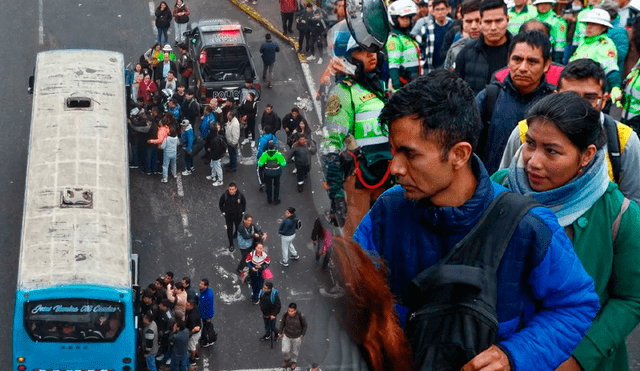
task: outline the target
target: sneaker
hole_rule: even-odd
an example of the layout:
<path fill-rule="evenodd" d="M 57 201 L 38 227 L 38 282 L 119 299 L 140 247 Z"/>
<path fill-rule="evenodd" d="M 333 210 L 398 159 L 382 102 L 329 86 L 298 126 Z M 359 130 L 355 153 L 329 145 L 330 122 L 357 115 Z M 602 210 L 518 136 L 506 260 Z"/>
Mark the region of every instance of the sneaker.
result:
<path fill-rule="evenodd" d="M 214 179 L 211 175 L 207 175 L 206 178 L 208 180 L 214 180 Z"/>
<path fill-rule="evenodd" d="M 315 58 L 315 56 L 311 55 L 306 58 L 308 60 L 314 60 Z"/>
<path fill-rule="evenodd" d="M 211 184 L 215 187 L 223 185 L 223 182 L 221 181 L 217 181 Z"/>
<path fill-rule="evenodd" d="M 265 335 L 261 337 L 260 336 L 260 341 L 267 341 L 272 337 L 268 334 L 266 335 Z"/>
<path fill-rule="evenodd" d="M 168 181 L 168 179 L 166 178 L 162 178 L 161 181 L 163 183 L 167 183 Z"/>
<path fill-rule="evenodd" d="M 129 165 L 129 168 L 132 169 L 137 169 L 140 167 L 136 165 Z"/>
<path fill-rule="evenodd" d="M 187 170 L 189 169 L 185 170 L 181 173 L 184 176 L 192 175 L 190 174 L 192 173 L 191 170 Z"/>
<path fill-rule="evenodd" d="M 152 175 L 152 172 L 147 172 L 144 174 L 148 176 Z"/>
<path fill-rule="evenodd" d="M 321 57 L 320 57 L 317 62 L 318 65 L 322 64 L 323 60 Z"/>
<path fill-rule="evenodd" d="M 269 88 L 273 88 L 273 84 L 271 83 L 269 83 L 268 86 Z"/>
<path fill-rule="evenodd" d="M 196 355 L 193 359 L 197 361 L 198 360 L 200 359 L 199 354 L 196 354 Z"/>
<path fill-rule="evenodd" d="M 252 149 L 256 147 L 255 141 L 252 141 L 251 143 L 251 147 Z"/>
<path fill-rule="evenodd" d="M 294 260 L 298 260 L 299 259 L 299 255 L 293 255 L 289 257 L 291 258 L 290 259 Z"/>
<path fill-rule="evenodd" d="M 294 174 L 298 173 L 297 172 L 297 168 L 294 168 L 292 172 Z"/>
<path fill-rule="evenodd" d="M 278 262 L 284 267 L 288 267 L 289 265 L 289 264 L 282 261 Z"/>

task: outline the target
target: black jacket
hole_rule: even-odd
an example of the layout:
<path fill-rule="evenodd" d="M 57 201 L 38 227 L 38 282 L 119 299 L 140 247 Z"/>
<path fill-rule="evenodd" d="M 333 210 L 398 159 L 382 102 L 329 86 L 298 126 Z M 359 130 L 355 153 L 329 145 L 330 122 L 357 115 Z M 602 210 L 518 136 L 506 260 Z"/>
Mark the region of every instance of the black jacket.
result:
<path fill-rule="evenodd" d="M 467 81 L 476 94 L 486 87 L 493 75 L 497 71 L 490 71 L 488 59 L 484 47 L 484 38 L 481 34 L 480 38 L 470 42 L 461 50 L 456 59 L 455 66 L 455 71 L 458 76 Z M 513 36 L 507 32 L 506 48 L 510 45 Z M 501 68 L 507 65 L 508 60 L 504 60 L 504 64 Z"/>
<path fill-rule="evenodd" d="M 291 135 L 292 134 L 294 130 L 299 129 L 299 122 L 304 121 L 308 128 L 308 124 L 306 119 L 300 114 L 299 113 L 297 118 L 294 118 L 292 114 L 290 113 L 289 113 L 283 117 L 282 120 L 282 124 L 283 128 L 288 129 L 287 135 Z"/>
<path fill-rule="evenodd" d="M 275 315 L 277 316 L 280 312 L 281 308 L 281 301 L 278 294 L 277 289 L 274 296 L 273 304 L 271 299 L 272 297 L 272 293 L 275 289 L 272 289 L 272 292 L 265 293 L 261 290 L 259 296 L 259 302 L 260 308 L 264 316 Z"/>
<path fill-rule="evenodd" d="M 199 115 L 199 105 L 195 98 L 193 98 L 189 101 L 185 99 L 181 107 L 180 113 L 183 119 L 189 120 L 190 124 L 195 127 L 196 120 Z"/>
<path fill-rule="evenodd" d="M 156 18 L 155 24 L 157 28 L 168 28 L 170 27 L 170 23 L 172 19 L 172 14 L 171 10 L 167 7 L 165 7 L 164 11 L 160 11 L 159 7 L 155 10 L 155 14 Z"/>
<path fill-rule="evenodd" d="M 207 142 L 205 144 L 205 152 L 204 159 L 216 161 L 221 159 L 225 155 L 227 148 L 225 137 L 218 132 L 211 130 L 207 138 Z"/>
<path fill-rule="evenodd" d="M 264 111 L 261 120 L 261 127 L 263 131 L 266 126 L 270 126 L 272 129 L 272 134 L 274 134 L 279 130 L 281 129 L 281 120 L 277 114 L 272 109 L 272 112 L 268 114 Z"/>
<path fill-rule="evenodd" d="M 219 207 L 220 211 L 226 214 L 227 216 L 232 217 L 236 216 L 239 217 L 243 214 L 246 208 L 246 200 L 243 194 L 239 190 L 238 189 L 234 195 L 230 195 L 227 189 L 221 196 L 219 202 Z"/>

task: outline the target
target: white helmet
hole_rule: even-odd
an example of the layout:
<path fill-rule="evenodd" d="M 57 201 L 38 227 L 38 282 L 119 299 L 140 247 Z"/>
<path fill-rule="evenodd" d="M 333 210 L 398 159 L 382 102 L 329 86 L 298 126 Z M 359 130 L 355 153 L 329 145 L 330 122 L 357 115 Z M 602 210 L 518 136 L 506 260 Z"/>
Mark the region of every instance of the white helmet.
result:
<path fill-rule="evenodd" d="M 556 2 L 556 0 L 534 0 L 532 4 L 532 5 L 536 6 L 535 5 L 546 3 L 555 4 Z"/>
<path fill-rule="evenodd" d="M 610 23 L 611 19 L 608 12 L 606 10 L 599 8 L 593 8 L 580 22 L 590 23 L 594 23 L 602 25 L 611 28 L 614 26 Z"/>
<path fill-rule="evenodd" d="M 394 21 L 395 18 L 401 16 L 414 16 L 417 12 L 417 7 L 413 0 L 397 0 L 389 5 L 388 10 L 388 15 L 389 21 L 393 26 L 397 26 Z"/>

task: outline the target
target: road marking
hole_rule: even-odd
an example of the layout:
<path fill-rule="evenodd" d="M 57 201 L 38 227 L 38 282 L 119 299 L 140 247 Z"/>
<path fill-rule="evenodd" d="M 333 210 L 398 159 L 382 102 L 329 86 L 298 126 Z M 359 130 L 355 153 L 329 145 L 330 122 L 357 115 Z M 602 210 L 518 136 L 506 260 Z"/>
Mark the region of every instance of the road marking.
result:
<path fill-rule="evenodd" d="M 184 197 L 184 191 L 182 182 L 180 173 L 179 175 L 178 173 L 176 180 L 177 180 L 177 188 L 178 194 L 180 197 Z"/>
<path fill-rule="evenodd" d="M 155 6 L 153 1 L 151 1 L 148 3 L 150 14 L 153 17 L 155 17 Z M 151 22 L 151 24 L 155 34 L 157 34 L 157 28 L 156 28 L 154 19 L 152 19 Z"/>
<path fill-rule="evenodd" d="M 306 63 L 301 63 L 302 70 L 309 89 L 309 93 L 311 96 L 315 96 L 317 90 L 309 65 Z M 313 102 L 316 112 L 318 118 L 318 122 L 322 125 L 323 122 L 322 113 L 319 101 L 315 99 L 311 99 Z"/>
<path fill-rule="evenodd" d="M 39 43 L 41 46 L 44 42 L 44 37 L 43 18 L 43 0 L 39 0 Z"/>
<path fill-rule="evenodd" d="M 235 292 L 231 294 L 228 294 L 224 292 L 220 292 L 218 295 L 219 299 L 223 301 L 226 304 L 232 304 L 230 303 L 246 300 L 246 297 L 242 294 L 242 290 L 241 286 L 238 282 L 236 275 L 226 270 L 220 266 L 215 266 L 215 268 L 218 272 L 223 278 L 231 278 L 233 281 L 233 285 Z"/>
<path fill-rule="evenodd" d="M 192 235 L 189 230 L 188 225 L 188 218 L 187 214 L 183 211 L 182 213 L 181 211 L 181 216 L 184 233 L 186 236 L 191 237 L 192 237 Z"/>
<path fill-rule="evenodd" d="M 314 295 L 313 291 L 296 291 L 292 289 L 290 290 L 289 291 L 289 297 L 296 300 L 297 301 L 312 300 L 314 296 Z"/>

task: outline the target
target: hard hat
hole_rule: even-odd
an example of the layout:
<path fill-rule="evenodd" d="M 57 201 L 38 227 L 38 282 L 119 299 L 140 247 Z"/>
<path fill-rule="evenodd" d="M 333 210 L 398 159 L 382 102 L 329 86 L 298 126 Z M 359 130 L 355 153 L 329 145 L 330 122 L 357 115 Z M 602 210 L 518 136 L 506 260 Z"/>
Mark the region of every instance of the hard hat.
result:
<path fill-rule="evenodd" d="M 556 2 L 556 0 L 537 0 L 533 1 L 532 5 L 544 4 L 545 3 L 555 4 Z"/>
<path fill-rule="evenodd" d="M 164 45 L 164 46 L 162 50 L 165 51 L 171 52 L 172 51 L 172 47 L 168 44 Z"/>
<path fill-rule="evenodd" d="M 351 35 L 345 20 L 343 20 L 338 23 L 330 28 L 327 35 L 327 39 L 330 44 L 330 48 L 332 51 L 334 56 L 338 57 L 342 57 L 346 55 L 347 48 Z"/>
<path fill-rule="evenodd" d="M 414 16 L 417 12 L 417 7 L 415 3 L 411 0 L 398 0 L 389 5 L 388 9 L 388 13 L 389 21 L 392 25 L 397 26 L 394 21 L 394 18 L 402 16 Z"/>
<path fill-rule="evenodd" d="M 606 10 L 598 8 L 593 8 L 580 22 L 589 23 L 594 23 L 606 26 L 610 28 L 613 27 L 609 20 L 611 20 L 609 14 Z"/>

